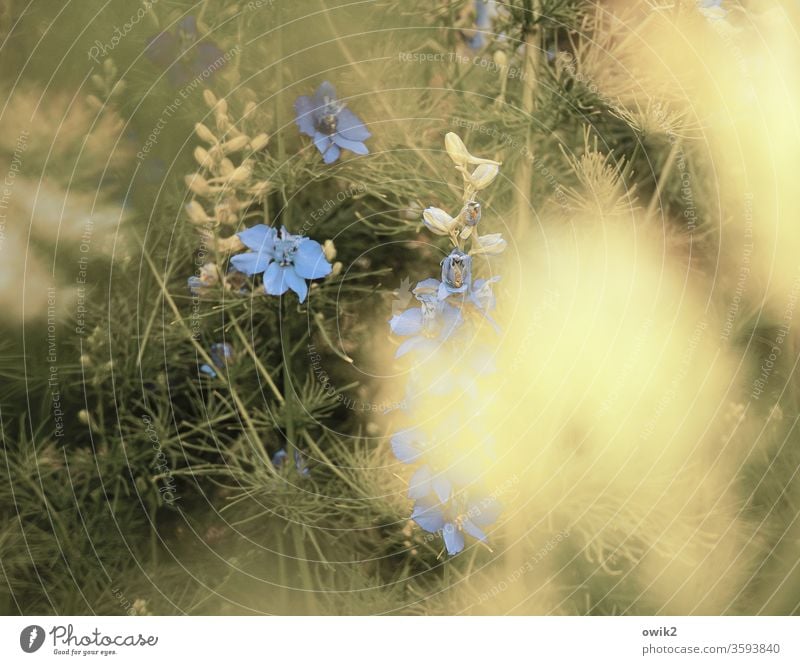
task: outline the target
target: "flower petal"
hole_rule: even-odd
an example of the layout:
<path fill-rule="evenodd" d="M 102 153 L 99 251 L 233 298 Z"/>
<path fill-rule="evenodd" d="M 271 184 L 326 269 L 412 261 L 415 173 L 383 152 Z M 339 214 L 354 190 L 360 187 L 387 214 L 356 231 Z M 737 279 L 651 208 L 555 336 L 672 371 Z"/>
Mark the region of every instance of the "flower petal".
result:
<path fill-rule="evenodd" d="M 308 287 L 306 281 L 300 276 L 297 273 L 292 267 L 287 267 L 284 273 L 284 279 L 289 288 L 297 294 L 300 303 L 304 302 L 308 292 Z"/>
<path fill-rule="evenodd" d="M 332 143 L 323 155 L 323 160 L 325 164 L 330 164 L 336 161 L 339 157 L 341 152 L 339 147 L 333 143 Z"/>
<path fill-rule="evenodd" d="M 432 486 L 437 497 L 444 503 L 449 500 L 452 489 L 452 484 L 443 474 L 433 478 Z"/>
<path fill-rule="evenodd" d="M 315 108 L 322 107 L 325 103 L 327 97 L 330 100 L 336 100 L 336 92 L 334 86 L 326 80 L 322 82 L 313 95 L 313 103 Z"/>
<path fill-rule="evenodd" d="M 281 295 L 287 291 L 289 287 L 284 275 L 290 268 L 281 266 L 276 262 L 271 262 L 264 275 L 264 289 L 267 294 L 272 295 Z"/>
<path fill-rule="evenodd" d="M 401 462 L 406 464 L 410 464 L 418 460 L 422 455 L 424 451 L 424 437 L 417 429 L 407 429 L 400 431 L 393 435 L 390 441 L 393 452 L 396 458 Z"/>
<path fill-rule="evenodd" d="M 431 473 L 430 469 L 427 465 L 419 468 L 412 476 L 409 480 L 408 497 L 412 499 L 422 499 L 429 495 L 431 491 Z"/>
<path fill-rule="evenodd" d="M 448 554 L 452 555 L 457 554 L 463 550 L 465 543 L 463 535 L 452 523 L 448 523 L 444 526 L 443 535 L 445 544 Z"/>
<path fill-rule="evenodd" d="M 472 522 L 468 519 L 462 520 L 462 527 L 464 531 L 473 537 L 481 541 L 485 541 L 487 537 L 485 533 L 478 527 Z"/>
<path fill-rule="evenodd" d="M 393 333 L 400 336 L 418 335 L 422 331 L 423 323 L 422 309 L 419 307 L 406 310 L 392 317 L 389 322 L 390 328 Z"/>
<path fill-rule="evenodd" d="M 437 532 L 445 526 L 444 517 L 442 512 L 439 506 L 428 504 L 422 501 L 418 501 L 415 505 L 410 518 L 415 521 L 418 525 L 426 531 L 433 533 Z"/>
<path fill-rule="evenodd" d="M 359 118 L 349 109 L 345 108 L 337 114 L 337 133 L 346 139 L 352 141 L 364 141 L 372 136 L 371 135 Z"/>
<path fill-rule="evenodd" d="M 192 58 L 192 69 L 195 76 L 203 75 L 207 78 L 213 77 L 216 73 L 226 62 L 224 58 L 224 53 L 214 42 L 203 42 L 198 44 Z"/>
<path fill-rule="evenodd" d="M 307 238 L 300 241 L 294 256 L 294 264 L 297 274 L 306 279 L 317 279 L 327 276 L 332 270 L 331 264 L 326 260 L 322 246 L 316 241 Z"/>
<path fill-rule="evenodd" d="M 237 271 L 250 275 L 260 274 L 266 271 L 273 257 L 261 252 L 247 252 L 245 253 L 236 255 L 231 258 L 231 263 Z"/>
<path fill-rule="evenodd" d="M 330 136 L 329 136 L 317 131 L 313 134 L 314 143 L 320 153 L 324 156 L 327 150 L 331 147 L 332 143 Z"/>
<path fill-rule="evenodd" d="M 307 96 L 300 96 L 295 101 L 294 106 L 297 116 L 295 121 L 300 131 L 310 137 L 315 137 L 316 131 L 313 114 L 313 101 Z"/>
<path fill-rule="evenodd" d="M 487 526 L 492 524 L 497 521 L 502 511 L 502 503 L 491 497 L 487 497 L 486 499 L 472 503 L 468 511 L 468 515 L 472 522 L 480 526 Z"/>
<path fill-rule="evenodd" d="M 341 148 L 349 150 L 356 154 L 365 155 L 370 152 L 363 142 L 350 140 L 343 137 L 340 133 L 336 133 L 331 137 L 334 143 Z"/>
<path fill-rule="evenodd" d="M 273 251 L 276 232 L 274 228 L 261 224 L 257 224 L 236 234 L 242 242 L 248 247 L 256 251 L 262 251 L 269 252 Z"/>

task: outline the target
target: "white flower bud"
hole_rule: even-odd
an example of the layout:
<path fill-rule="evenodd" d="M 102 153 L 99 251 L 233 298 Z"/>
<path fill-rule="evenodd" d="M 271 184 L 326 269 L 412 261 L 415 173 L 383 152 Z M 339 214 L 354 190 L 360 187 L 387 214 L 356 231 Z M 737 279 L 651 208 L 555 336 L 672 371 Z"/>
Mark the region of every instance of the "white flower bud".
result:
<path fill-rule="evenodd" d="M 226 158 L 221 161 L 219 166 L 219 170 L 222 176 L 229 177 L 234 173 L 235 169 L 233 162 L 230 159 Z"/>
<path fill-rule="evenodd" d="M 333 240 L 328 239 L 324 241 L 322 246 L 325 257 L 328 262 L 332 261 L 336 258 L 337 251 Z"/>
<path fill-rule="evenodd" d="M 241 135 L 237 137 L 225 142 L 222 146 L 223 151 L 226 153 L 230 153 L 238 151 L 244 148 L 249 144 L 250 140 L 248 136 L 244 135 Z"/>
<path fill-rule="evenodd" d="M 190 191 L 201 196 L 208 196 L 212 194 L 212 190 L 207 180 L 199 173 L 185 175 L 185 182 Z"/>
<path fill-rule="evenodd" d="M 207 126 L 201 123 L 195 123 L 195 131 L 198 137 L 202 140 L 212 144 L 217 142 L 216 136 L 211 131 Z"/>
<path fill-rule="evenodd" d="M 228 181 L 231 183 L 242 183 L 248 181 L 252 174 L 251 168 L 249 164 L 243 164 L 233 170 L 233 172 L 228 176 Z"/>
<path fill-rule="evenodd" d="M 452 132 L 448 132 L 445 137 L 445 148 L 452 161 L 458 166 L 465 166 L 469 161 L 470 155 L 466 148 L 466 147 L 461 138 L 456 134 Z"/>
<path fill-rule="evenodd" d="M 470 184 L 477 190 L 481 190 L 487 187 L 495 179 L 499 172 L 499 167 L 495 164 L 483 163 L 478 166 L 469 177 Z"/>
<path fill-rule="evenodd" d="M 205 89 L 203 92 L 203 97 L 205 102 L 209 108 L 214 108 L 217 102 L 217 99 L 214 93 L 209 89 Z"/>
<path fill-rule="evenodd" d="M 503 69 L 507 66 L 508 62 L 507 56 L 505 52 L 501 50 L 494 51 L 493 58 L 494 62 L 499 68 Z"/>
<path fill-rule="evenodd" d="M 500 233 L 494 233 L 481 236 L 475 236 L 474 240 L 477 246 L 473 248 L 470 254 L 475 255 L 481 254 L 490 255 L 497 255 L 503 252 L 507 246 L 507 242 Z"/>
<path fill-rule="evenodd" d="M 423 210 L 423 220 L 425 225 L 429 230 L 438 235 L 450 235 L 452 231 L 459 222 L 443 210 L 435 207 L 431 207 Z"/>
<path fill-rule="evenodd" d="M 196 224 L 203 224 L 209 222 L 210 220 L 203 207 L 199 202 L 193 200 L 185 205 L 185 209 L 190 221 Z"/>
<path fill-rule="evenodd" d="M 264 148 L 268 145 L 269 140 L 269 136 L 265 133 L 261 133 L 256 136 L 250 140 L 250 149 L 255 152 L 260 150 Z"/>
<path fill-rule="evenodd" d="M 213 165 L 214 161 L 210 153 L 206 150 L 200 146 L 197 146 L 194 151 L 194 157 L 198 164 L 203 168 L 209 168 Z"/>

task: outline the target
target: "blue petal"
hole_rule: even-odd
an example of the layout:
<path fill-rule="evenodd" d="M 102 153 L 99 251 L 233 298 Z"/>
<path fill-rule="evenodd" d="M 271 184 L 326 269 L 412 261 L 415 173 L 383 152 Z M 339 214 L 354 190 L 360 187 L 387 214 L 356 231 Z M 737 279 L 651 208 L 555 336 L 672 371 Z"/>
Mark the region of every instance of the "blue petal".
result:
<path fill-rule="evenodd" d="M 212 378 L 216 378 L 217 374 L 215 370 L 207 364 L 203 364 L 199 368 L 201 372 L 207 375 Z"/>
<path fill-rule="evenodd" d="M 323 81 L 323 83 L 318 87 L 313 96 L 313 102 L 315 107 L 320 107 L 324 105 L 326 97 L 332 100 L 336 100 L 336 92 L 334 87 L 329 81 Z"/>
<path fill-rule="evenodd" d="M 481 541 L 485 541 L 487 537 L 485 533 L 472 522 L 468 519 L 464 519 L 466 520 L 462 520 L 462 527 L 464 531 L 473 537 Z"/>
<path fill-rule="evenodd" d="M 321 154 L 324 155 L 329 148 L 331 147 L 332 143 L 331 137 L 327 135 L 320 132 L 316 131 L 313 136 L 315 145 Z"/>
<path fill-rule="evenodd" d="M 347 108 L 343 108 L 337 116 L 337 133 L 347 140 L 354 141 L 364 141 L 372 135 L 357 116 Z"/>
<path fill-rule="evenodd" d="M 415 429 L 402 430 L 393 435 L 390 441 L 393 452 L 397 459 L 402 463 L 410 464 L 418 460 L 423 454 L 424 437 Z"/>
<path fill-rule="evenodd" d="M 439 475 L 432 480 L 432 486 L 437 497 L 444 503 L 448 501 L 452 490 L 452 486 L 449 480 L 444 475 Z"/>
<path fill-rule="evenodd" d="M 445 525 L 444 517 L 441 510 L 438 506 L 428 504 L 419 500 L 415 505 L 410 517 L 422 528 L 426 531 L 433 533 L 440 531 Z"/>
<path fill-rule="evenodd" d="M 445 544 L 448 554 L 452 555 L 457 554 L 463 550 L 465 543 L 463 535 L 452 523 L 447 523 L 444 527 L 443 535 Z"/>
<path fill-rule="evenodd" d="M 370 152 L 363 142 L 350 140 L 343 137 L 340 133 L 336 133 L 332 137 L 333 142 L 340 148 L 349 150 L 356 154 L 365 155 Z"/>
<path fill-rule="evenodd" d="M 334 162 L 339 158 L 340 154 L 340 148 L 336 145 L 333 142 L 323 155 L 323 160 L 325 164 L 330 164 Z"/>
<path fill-rule="evenodd" d="M 196 38 L 198 34 L 196 18 L 189 14 L 178 22 L 176 27 L 178 32 L 183 32 L 187 38 Z"/>
<path fill-rule="evenodd" d="M 280 266 L 277 262 L 271 262 L 264 275 L 264 289 L 267 294 L 272 295 L 281 295 L 287 291 L 289 287 L 288 283 L 284 276 L 286 271 L 290 268 Z"/>
<path fill-rule="evenodd" d="M 409 481 L 409 487 L 407 496 L 412 499 L 422 499 L 429 495 L 431 491 L 431 473 L 430 469 L 427 465 L 419 468 L 412 476 Z"/>
<path fill-rule="evenodd" d="M 272 464 L 276 467 L 281 467 L 285 462 L 288 457 L 287 451 L 283 447 L 274 454 L 271 460 Z"/>
<path fill-rule="evenodd" d="M 231 258 L 231 263 L 235 269 L 248 275 L 253 275 L 262 273 L 266 270 L 272 259 L 272 257 L 260 252 L 248 252 L 236 255 Z"/>
<path fill-rule="evenodd" d="M 284 272 L 284 279 L 289 288 L 297 294 L 300 303 L 304 302 L 308 291 L 308 287 L 305 279 L 298 275 L 292 267 L 287 267 Z"/>
<path fill-rule="evenodd" d="M 331 264 L 326 260 L 322 246 L 316 241 L 309 239 L 303 239 L 298 246 L 294 258 L 294 264 L 297 274 L 307 279 L 317 279 L 327 276 L 332 270 Z"/>
<path fill-rule="evenodd" d="M 313 115 L 313 105 L 311 99 L 307 96 L 299 96 L 295 102 L 294 106 L 297 116 L 295 121 L 300 131 L 304 134 L 313 138 L 316 132 Z"/>
<path fill-rule="evenodd" d="M 395 334 L 401 336 L 417 335 L 421 333 L 423 326 L 423 322 L 422 309 L 418 307 L 406 310 L 399 314 L 392 317 L 389 322 L 391 331 Z"/>
<path fill-rule="evenodd" d="M 301 453 L 295 448 L 294 453 L 295 467 L 300 474 L 304 476 L 308 476 L 310 474 L 310 470 L 303 457 Z"/>
<path fill-rule="evenodd" d="M 422 336 L 413 336 L 401 344 L 398 348 L 395 354 L 395 358 L 400 358 L 412 351 L 419 351 L 426 350 L 428 356 L 437 349 L 437 344 L 432 340 Z"/>
<path fill-rule="evenodd" d="M 192 62 L 192 67 L 194 75 L 203 75 L 211 79 L 221 67 L 226 63 L 223 52 L 214 42 L 202 42 L 197 47 Z"/>
<path fill-rule="evenodd" d="M 261 224 L 257 224 L 236 234 L 242 242 L 249 248 L 257 251 L 262 250 L 269 252 L 273 251 L 276 232 L 274 228 Z"/>

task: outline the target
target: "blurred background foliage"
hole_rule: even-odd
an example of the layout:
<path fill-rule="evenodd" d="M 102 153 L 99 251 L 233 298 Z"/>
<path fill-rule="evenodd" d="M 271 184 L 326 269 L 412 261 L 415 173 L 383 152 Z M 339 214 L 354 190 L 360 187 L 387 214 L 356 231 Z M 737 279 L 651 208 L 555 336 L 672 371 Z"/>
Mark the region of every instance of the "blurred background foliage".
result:
<path fill-rule="evenodd" d="M 475 547 L 453 559 L 409 521 L 404 486 L 385 440 L 394 419 L 382 406 L 398 400 L 386 323 L 404 280 L 434 273 L 444 249 L 421 229 L 421 209 L 453 202 L 452 174 L 441 149 L 445 132 L 457 131 L 473 153 L 503 160 L 503 173 L 484 205 L 493 226 L 520 245 L 584 234 L 589 239 L 633 218 L 699 283 L 718 279 L 708 300 L 722 320 L 736 288 L 741 241 L 724 245 L 737 228 L 724 205 L 703 122 L 681 107 L 684 89 L 666 85 L 625 43 L 656 10 L 649 3 L 594 3 L 576 0 L 513 0 L 502 4 L 489 33 L 476 42 L 474 2 L 167 0 L 141 4 L 143 16 L 109 49 L 116 30 L 141 7 L 126 0 L 92 3 L 3 0 L 0 21 L 2 171 L 22 155 L 5 230 L 0 405 L 3 480 L 0 490 L 0 610 L 7 614 L 340 613 L 795 613 L 798 609 L 798 484 L 796 333 L 792 328 L 763 399 L 741 408 L 781 324 L 782 301 L 754 274 L 728 338 L 742 374 L 710 414 L 706 436 L 741 450 L 730 491 L 718 495 L 737 521 L 730 556 L 730 593 L 669 603 L 670 593 L 647 581 L 679 559 L 684 542 L 696 540 L 698 562 L 718 546 L 718 535 L 696 514 L 664 538 L 672 523 L 619 510 L 628 495 L 598 494 L 577 482 L 557 509 L 537 505 L 525 526 L 499 536 L 494 551 Z M 194 123 L 214 124 L 202 90 L 226 98 L 231 112 L 271 138 L 256 158 L 255 177 L 270 184 L 268 195 L 248 212 L 335 244 L 343 272 L 316 285 L 305 305 L 221 288 L 196 301 L 185 285 L 197 268 L 202 234 L 186 217 L 186 175 L 196 171 Z M 326 166 L 294 125 L 293 101 L 326 78 L 371 129 L 370 154 Z M 187 15 L 196 17 L 202 39 L 213 41 L 231 60 L 191 90 L 175 85 L 144 53 L 148 39 Z M 227 370 L 213 380 L 199 371 L 203 350 L 224 339 L 236 352 Z M 291 437 L 311 468 L 306 477 L 291 462 L 277 469 L 269 460 Z M 744 3 L 728 19 L 733 28 L 769 8 L 770 3 Z M 691 178 L 695 217 L 687 227 L 684 174 Z M 507 299 L 525 283 L 522 270 L 503 285 Z M 161 118 L 166 124 L 143 159 L 137 157 Z M 328 391 L 311 365 L 315 353 L 333 391 Z M 508 505 L 531 479 L 521 472 Z M 209 251 L 223 265 L 228 254 L 223 245 Z M 566 423 L 577 448 L 582 426 Z M 589 501 L 596 508 L 582 520 L 573 519 Z M 231 228 L 205 239 L 212 244 L 231 235 Z"/>

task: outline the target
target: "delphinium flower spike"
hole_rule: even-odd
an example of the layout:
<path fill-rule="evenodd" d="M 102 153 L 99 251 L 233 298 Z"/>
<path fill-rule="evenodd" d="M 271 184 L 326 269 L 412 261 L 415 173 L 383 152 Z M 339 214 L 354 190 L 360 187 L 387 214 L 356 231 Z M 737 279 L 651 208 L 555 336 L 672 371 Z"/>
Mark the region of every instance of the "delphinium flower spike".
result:
<path fill-rule="evenodd" d="M 472 279 L 476 266 L 472 257 L 488 258 L 502 253 L 508 245 L 500 233 L 478 234 L 484 215 L 478 195 L 497 178 L 501 162 L 472 155 L 458 135 L 449 132 L 445 138 L 445 148 L 456 169 L 462 175 L 463 193 L 459 212 L 454 216 L 439 207 L 427 207 L 422 214 L 424 226 L 436 235 L 449 238 L 452 247 L 441 262 L 441 279 L 430 278 L 420 281 L 412 291 L 419 305 L 396 314 L 389 321 L 391 332 L 404 339 L 395 353 L 398 358 L 411 354 L 425 357 L 411 375 L 410 384 L 425 384 L 431 395 L 441 395 L 459 386 L 459 401 L 480 398 L 472 388 L 476 376 L 493 371 L 492 358 L 472 334 L 481 321 L 488 321 L 495 330 L 500 330 L 489 314 L 496 307 L 492 286 L 500 279 L 498 275 Z M 443 442 L 430 437 L 417 426 L 410 426 L 396 433 L 391 439 L 392 450 L 401 463 L 419 466 L 409 480 L 408 496 L 415 501 L 411 517 L 424 530 L 442 535 L 447 553 L 455 555 L 465 547 L 465 533 L 484 543 L 487 537 L 484 529 L 497 521 L 501 507 L 494 497 L 476 495 L 479 478 Z M 433 376 L 425 375 L 425 367 L 433 366 Z M 442 363 L 429 363 L 436 356 Z M 413 418 L 413 407 L 407 415 Z M 443 379 L 440 367 L 445 367 Z"/>

